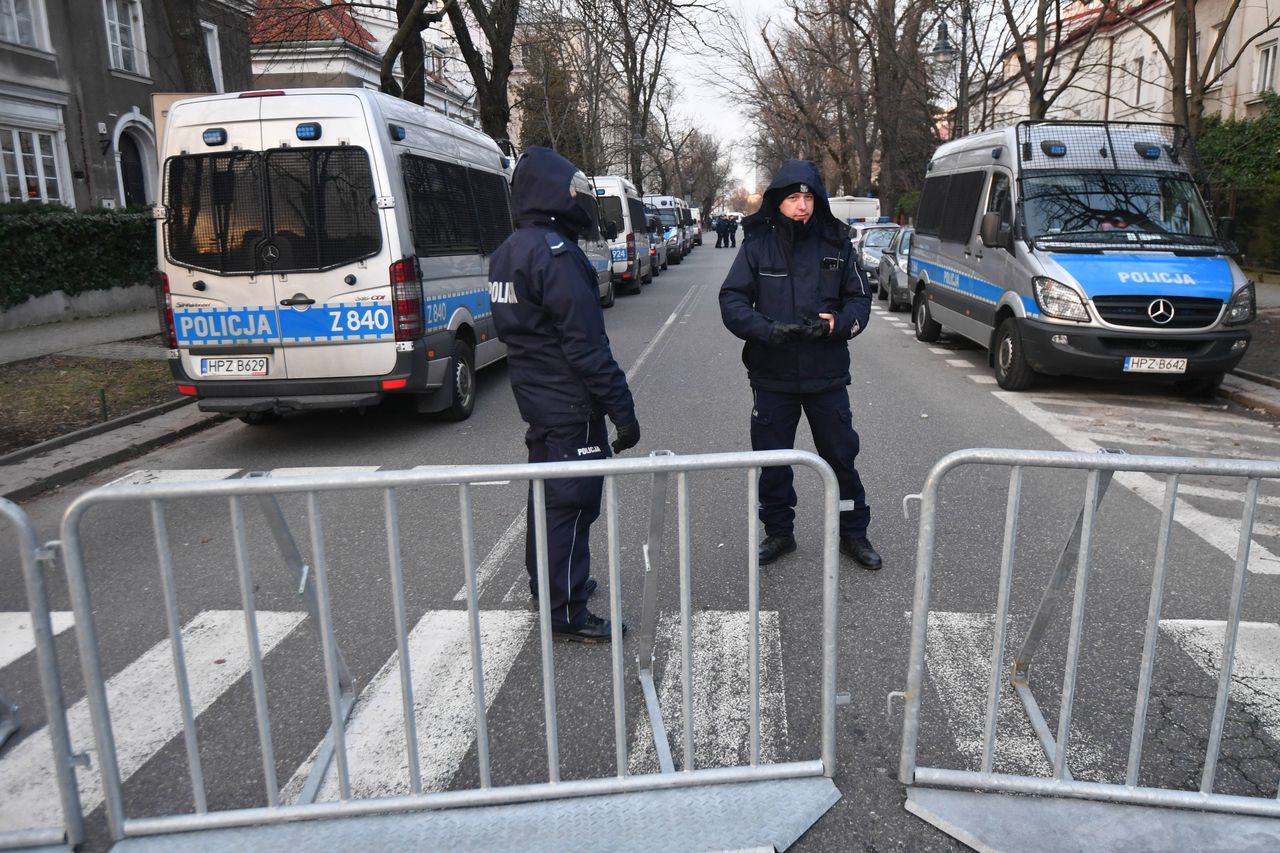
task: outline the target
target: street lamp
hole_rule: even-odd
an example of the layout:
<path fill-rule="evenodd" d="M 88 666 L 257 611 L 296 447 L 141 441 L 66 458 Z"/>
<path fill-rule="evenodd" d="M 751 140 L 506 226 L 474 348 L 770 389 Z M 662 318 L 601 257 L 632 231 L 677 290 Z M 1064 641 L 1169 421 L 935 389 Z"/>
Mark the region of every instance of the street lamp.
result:
<path fill-rule="evenodd" d="M 960 62 L 955 126 L 957 139 L 967 135 L 968 127 L 967 117 L 968 107 L 968 57 L 967 38 L 970 27 L 971 13 L 969 0 L 961 0 L 961 38 L 959 50 L 953 47 L 949 39 L 946 21 L 939 22 L 939 39 L 929 57 L 942 64 L 954 62 L 958 53 Z"/>

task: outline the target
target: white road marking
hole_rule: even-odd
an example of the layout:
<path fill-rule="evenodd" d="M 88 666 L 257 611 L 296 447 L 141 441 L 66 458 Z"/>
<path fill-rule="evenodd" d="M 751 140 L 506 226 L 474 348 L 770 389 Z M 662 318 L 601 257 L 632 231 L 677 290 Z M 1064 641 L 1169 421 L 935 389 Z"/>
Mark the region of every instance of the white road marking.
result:
<path fill-rule="evenodd" d="M 1231 502 L 1237 504 L 1242 504 L 1244 495 L 1243 491 L 1237 492 L 1223 489 L 1219 489 L 1191 484 L 1180 483 L 1178 490 L 1179 496 L 1186 495 L 1203 497 Z M 1280 497 L 1274 496 L 1266 496 L 1260 494 L 1258 498 L 1258 505 L 1280 508 Z"/>
<path fill-rule="evenodd" d="M 1239 538 L 1239 519 L 1224 519 L 1199 510 L 1184 501 L 1177 505 L 1175 520 L 1232 560 L 1236 560 Z M 1099 445 L 1081 433 L 1067 426 L 1054 414 L 1047 412 L 1015 392 L 993 392 L 995 396 L 1002 400 L 1025 418 L 1043 429 L 1069 449 L 1077 452 L 1098 453 Z M 1124 486 L 1157 509 L 1163 507 L 1164 483 L 1149 475 L 1135 472 L 1120 472 L 1115 475 L 1114 482 Z M 1258 574 L 1280 574 L 1280 557 L 1255 540 L 1250 548 L 1248 570 Z"/>
<path fill-rule="evenodd" d="M 1209 446 L 1221 447 L 1224 441 L 1230 440 L 1221 429 L 1215 429 L 1163 423 L 1148 419 L 1125 422 L 1112 417 L 1068 412 L 1054 412 L 1055 417 L 1061 420 L 1086 425 L 1091 433 L 1104 432 L 1122 439 L 1137 442 L 1156 440 L 1164 442 L 1173 442 L 1172 436 L 1207 438 Z M 1280 446 L 1280 436 L 1250 435 L 1238 436 L 1250 442 L 1258 442 Z"/>
<path fill-rule="evenodd" d="M 951 355 L 953 351 L 945 348 L 937 347 L 929 347 L 929 352 L 939 355 Z"/>
<path fill-rule="evenodd" d="M 127 780 L 174 737 L 182 733 L 182 719 L 170 642 L 166 637 L 109 680 L 106 685 L 121 781 Z M 250 660 L 242 610 L 211 610 L 200 612 L 181 632 L 189 679 L 193 712 L 197 717 L 250 670 Z M 52 746 L 46 726 L 15 745 L 0 761 L 0 827 L 11 828 L 57 825 L 62 819 L 52 761 Z M 81 801 L 86 815 L 103 801 L 103 790 L 87 698 L 70 707 L 67 716 L 72 748 L 93 755 L 92 768 L 78 770 Z M 258 632 L 264 657 L 305 618 L 305 612 L 258 611 Z"/>
<path fill-rule="evenodd" d="M 997 384 L 997 380 L 993 375 L 982 373 L 984 374 L 970 374 L 967 378 L 976 383 L 981 384 Z"/>
<path fill-rule="evenodd" d="M 141 469 L 130 472 L 108 483 L 107 485 L 138 485 L 152 483 L 193 482 L 228 479 L 244 469 L 221 468 L 223 469 L 176 469 L 172 470 L 152 469 Z"/>
<path fill-rule="evenodd" d="M 693 631 L 694 757 L 697 768 L 745 765 L 750 760 L 749 677 L 748 663 L 749 613 L 733 611 L 702 611 L 694 614 Z M 774 763 L 780 760 L 788 738 L 778 612 L 760 611 L 760 762 Z M 683 703 L 679 614 L 666 614 L 659 621 L 655 648 L 661 661 L 657 689 L 663 720 L 672 745 L 672 756 L 678 770 L 683 764 Z M 659 772 L 648 716 L 642 712 L 632 720 L 632 744 L 628 767 L 633 774 Z"/>
<path fill-rule="evenodd" d="M 1239 627 L 1229 695 L 1230 700 L 1240 704 L 1259 721 L 1273 738 L 1280 738 L 1280 627 L 1276 623 L 1242 622 Z M 1226 625 L 1225 621 L 1203 620 L 1162 620 L 1159 627 L 1212 678 L 1217 680 L 1222 663 Z"/>
<path fill-rule="evenodd" d="M 915 332 L 914 328 L 910 327 L 905 327 L 897 329 L 902 333 L 908 335 L 913 335 L 914 337 Z"/>
<path fill-rule="evenodd" d="M 979 769 L 983 752 L 995 617 L 991 614 L 934 611 L 929 613 L 926 652 L 926 664 L 929 676 L 938 694 L 957 748 L 971 764 L 971 769 Z M 1051 768 L 1016 693 L 1003 678 L 993 767 L 996 772 L 1051 776 Z M 1083 780 L 1104 781 L 1101 774 L 1103 751 L 1099 742 L 1073 720 L 1067 763 L 1073 776 Z M 1016 630 L 1018 619 L 1012 616 L 1008 633 L 1011 643 L 1016 644 L 1023 634 Z M 1007 645 L 1004 660 L 1005 673 L 1009 671 L 1016 646 Z"/>
<path fill-rule="evenodd" d="M 970 369 L 975 366 L 969 359 L 947 359 L 946 362 L 949 366 L 965 369 Z"/>
<path fill-rule="evenodd" d="M 476 737 L 468 615 L 465 610 L 428 611 L 409 634 L 409 643 L 418 750 L 424 791 L 443 790 L 452 778 Z M 403 719 L 398 652 L 389 659 L 360 694 L 345 728 L 352 796 L 358 799 L 410 793 L 411 788 Z M 481 611 L 480 620 L 486 707 L 491 706 L 534 624 L 534 614 L 527 611 Z M 315 761 L 318 746 L 282 789 L 282 802 L 295 802 Z M 339 799 L 336 759 L 331 762 L 316 800 Z"/>
<path fill-rule="evenodd" d="M 16 612 L 0 612 L 0 668 L 4 667 L 35 649 L 35 640 L 31 616 L 26 610 Z M 50 618 L 53 634 L 56 636 L 74 625 L 74 614 L 70 611 L 50 611 Z"/>
<path fill-rule="evenodd" d="M 1199 424 L 1218 423 L 1238 430 L 1244 422 L 1239 416 L 1225 413 L 1224 407 L 1200 405 L 1189 409 L 1185 404 L 1171 405 L 1166 400 L 1107 397 L 1103 395 L 1091 400 L 1054 393 L 1037 393 L 1028 396 L 1037 405 L 1059 405 L 1064 407 L 1063 411 L 1100 410 L 1110 419 L 1129 418 L 1134 422 L 1145 422 L 1156 416 L 1163 419 L 1186 420 Z M 1274 432 L 1276 427 L 1249 422 Z"/>

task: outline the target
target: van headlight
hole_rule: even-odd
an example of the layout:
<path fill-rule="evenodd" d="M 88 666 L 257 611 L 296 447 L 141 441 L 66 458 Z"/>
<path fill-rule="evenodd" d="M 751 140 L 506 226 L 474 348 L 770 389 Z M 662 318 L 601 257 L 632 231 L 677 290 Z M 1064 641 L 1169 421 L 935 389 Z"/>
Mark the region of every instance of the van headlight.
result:
<path fill-rule="evenodd" d="M 1053 279 L 1045 277 L 1034 277 L 1032 281 L 1035 298 L 1042 314 L 1049 317 L 1087 323 L 1089 319 L 1088 311 L 1080 294 L 1074 289 Z"/>
<path fill-rule="evenodd" d="M 1224 325 L 1234 326 L 1251 322 L 1256 316 L 1255 290 L 1254 283 L 1250 281 L 1235 293 L 1228 304 L 1226 313 L 1223 320 Z"/>

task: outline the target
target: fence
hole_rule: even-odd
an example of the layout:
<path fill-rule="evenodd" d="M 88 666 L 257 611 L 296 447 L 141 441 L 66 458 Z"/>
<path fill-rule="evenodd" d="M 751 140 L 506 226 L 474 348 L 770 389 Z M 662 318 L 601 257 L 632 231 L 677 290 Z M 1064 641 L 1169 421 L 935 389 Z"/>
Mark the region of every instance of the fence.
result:
<path fill-rule="evenodd" d="M 759 844 L 764 836 L 784 848 L 840 797 L 834 786 L 838 575 L 838 484 L 831 469 L 815 455 L 800 450 L 679 456 L 657 453 L 648 458 L 519 465 L 469 466 L 389 472 L 337 473 L 291 478 L 260 476 L 209 482 L 106 486 L 81 495 L 66 509 L 61 534 L 87 700 L 91 714 L 105 816 L 113 841 L 163 835 L 167 850 L 204 832 L 243 828 L 273 832 L 269 845 L 292 843 L 334 818 L 431 819 L 432 809 L 524 803 L 562 804 L 613 794 L 662 794 L 679 788 L 681 798 L 711 797 L 689 820 L 653 820 L 652 845 L 687 846 L 700 831 L 736 847 Z M 109 700 L 91 591 L 93 566 L 80 532 L 86 513 L 97 507 L 109 508 L 112 519 L 129 518 L 125 505 L 148 511 L 154 544 L 193 808 L 190 812 L 130 816 L 113 728 L 123 697 Z M 766 764 L 760 755 L 761 685 L 759 566 L 756 557 L 756 479 L 761 467 L 796 464 L 816 471 L 823 489 L 822 607 L 820 710 L 820 756 Z M 166 509 L 175 500 L 225 501 L 232 539 L 227 571 L 234 571 L 239 590 L 265 799 L 258 805 L 214 808 L 209 799 L 179 614 L 180 592 Z M 470 650 L 478 788 L 424 791 L 418 749 L 400 524 L 399 490 L 414 487 L 456 488 Z M 545 783 L 493 785 L 475 551 L 473 484 L 525 480 L 531 483 L 538 548 L 539 627 L 547 771 Z M 573 476 L 603 476 L 613 642 L 611 656 L 615 769 L 610 776 L 562 780 L 547 570 L 545 480 Z M 406 759 L 412 782 L 410 794 L 361 799 L 352 795 L 345 729 L 357 692 L 336 637 L 325 522 L 318 497 L 370 493 L 381 497 L 383 536 L 391 579 Z M 750 761 L 739 766 L 695 768 L 692 669 L 693 572 L 690 560 L 689 474 L 737 469 L 746 475 L 748 544 Z M 246 515 L 259 511 L 301 597 L 321 653 L 328 730 L 298 802 L 282 804 L 255 594 L 262 573 L 254 568 L 262 555 L 251 553 Z M 644 594 L 636 665 L 662 772 L 633 775 L 628 768 L 623 646 L 621 641 L 622 597 L 618 478 L 641 475 L 653 476 L 649 535 L 643 546 Z M 674 478 L 678 535 L 683 759 L 677 772 L 652 681 L 660 565 L 669 479 Z M 311 560 L 305 559 L 277 499 L 289 494 L 303 497 Z M 331 767 L 336 771 L 338 800 L 313 802 Z M 714 804 L 718 789 L 733 784 L 735 808 L 724 810 Z M 768 784 L 754 799 L 744 797 L 739 783 Z M 772 819 L 791 823 L 781 835 L 763 825 Z M 593 833 L 602 825 L 599 812 L 586 825 Z M 446 850 L 446 835 L 431 836 Z"/>
<path fill-rule="evenodd" d="M 1045 801 L 989 797 L 994 792 L 1037 795 L 1046 798 L 1167 807 L 1241 816 L 1280 817 L 1280 801 L 1269 797 L 1216 793 L 1215 785 L 1242 612 L 1260 482 L 1280 479 L 1280 463 L 1274 462 L 1002 450 L 968 450 L 950 454 L 938 462 L 928 476 L 921 499 L 915 595 L 899 778 L 908 788 L 908 808 L 972 845 L 976 837 L 997 848 L 1015 823 L 1041 833 L 1039 844 L 1048 844 L 1053 831 L 1031 804 Z M 1181 478 L 1193 475 L 1243 478 L 1246 482 L 1237 551 L 1232 572 L 1224 642 L 1198 791 L 1141 784 L 1144 737 L 1148 727 L 1156 653 Z M 963 466 L 1000 466 L 1010 468 L 1004 524 L 979 769 L 920 766 L 918 753 L 922 727 L 922 705 L 940 491 L 948 474 Z M 1073 717 L 1092 555 L 1099 525 L 1099 509 L 1108 485 L 1117 471 L 1164 475 L 1165 487 L 1154 559 L 1123 783 L 1074 779 L 1068 767 L 1074 737 Z M 1084 503 L 1057 561 L 1010 668 L 1006 672 L 1005 651 L 1011 632 L 1010 599 L 1019 542 L 1024 473 L 1028 468 L 1087 471 Z M 1056 731 L 1052 730 L 1031 687 L 1031 667 L 1073 568 L 1075 572 Z M 995 772 L 993 765 L 1000 719 L 1002 680 L 1006 675 L 1051 768 L 1047 778 L 1023 772 Z M 1109 829 L 1126 825 L 1134 849 L 1149 849 L 1150 838 L 1132 828 L 1150 829 L 1171 818 L 1167 809 L 1154 816 L 1126 815 Z M 928 788 L 989 792 L 934 798 Z M 1268 846 L 1280 839 L 1280 825 L 1260 829 Z M 1111 624 L 1103 626 L 1116 635 L 1128 626 Z M 1071 829 L 1072 844 L 1082 844 L 1078 832 Z M 1185 849 L 1201 849 L 1184 836 Z M 1101 849 L 1118 849 L 1113 838 Z M 1244 844 L 1241 834 L 1230 843 Z M 1017 841 L 1003 845 L 1017 850 Z"/>
<path fill-rule="evenodd" d="M 49 767 L 54 777 L 64 820 L 64 826 L 40 827 L 18 831 L 0 831 L 0 849 L 24 848 L 65 843 L 76 844 L 84 839 L 84 830 L 73 767 L 81 761 L 73 754 L 67 727 L 61 680 L 54 648 L 54 634 L 46 595 L 44 568 L 49 562 L 49 551 L 38 544 L 34 529 L 24 513 L 10 501 L 0 498 L 0 515 L 10 524 L 16 535 L 27 598 L 50 742 Z M 0 702 L 8 713 L 7 730 L 0 738 L 0 744 L 19 728 L 19 710 L 0 697 Z"/>

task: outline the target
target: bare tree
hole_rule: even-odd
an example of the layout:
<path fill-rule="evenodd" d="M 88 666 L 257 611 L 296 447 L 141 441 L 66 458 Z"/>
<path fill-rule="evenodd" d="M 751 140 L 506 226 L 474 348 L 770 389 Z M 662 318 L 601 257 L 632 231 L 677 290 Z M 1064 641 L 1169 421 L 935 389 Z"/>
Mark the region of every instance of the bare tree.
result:
<path fill-rule="evenodd" d="M 187 92 L 214 92 L 214 83 L 208 55 L 195 4 L 189 0 L 163 0 L 163 7 L 167 19 L 181 78 L 181 85 Z"/>
<path fill-rule="evenodd" d="M 510 105 L 508 94 L 508 81 L 513 68 L 511 53 L 514 32 L 521 0 L 492 0 L 488 4 L 483 0 L 465 0 L 465 7 L 456 2 L 448 3 L 446 10 L 458 46 L 476 89 L 477 106 L 482 130 L 494 139 L 507 140 L 509 135 Z M 473 41 L 468 25 L 468 16 L 474 21 L 487 43 L 488 51 Z"/>
<path fill-rule="evenodd" d="M 1101 10 L 1073 17 L 1063 13 L 1073 7 L 1062 0 L 1002 0 L 1002 6 L 1019 71 L 1028 91 L 1028 118 L 1044 119 L 1052 105 L 1073 83 L 1091 53 L 1089 47 L 1105 17 Z M 972 27 L 972 20 L 965 22 Z"/>
<path fill-rule="evenodd" d="M 420 105 L 425 104 L 425 59 L 421 34 L 429 26 L 442 20 L 455 0 L 444 0 L 435 8 L 427 10 L 428 1 L 435 5 L 435 0 L 396 0 L 396 8 L 398 27 L 383 55 L 380 70 L 380 91 L 399 97 Z M 394 69 L 398 59 L 401 63 L 404 80 L 403 90 L 395 78 Z"/>

